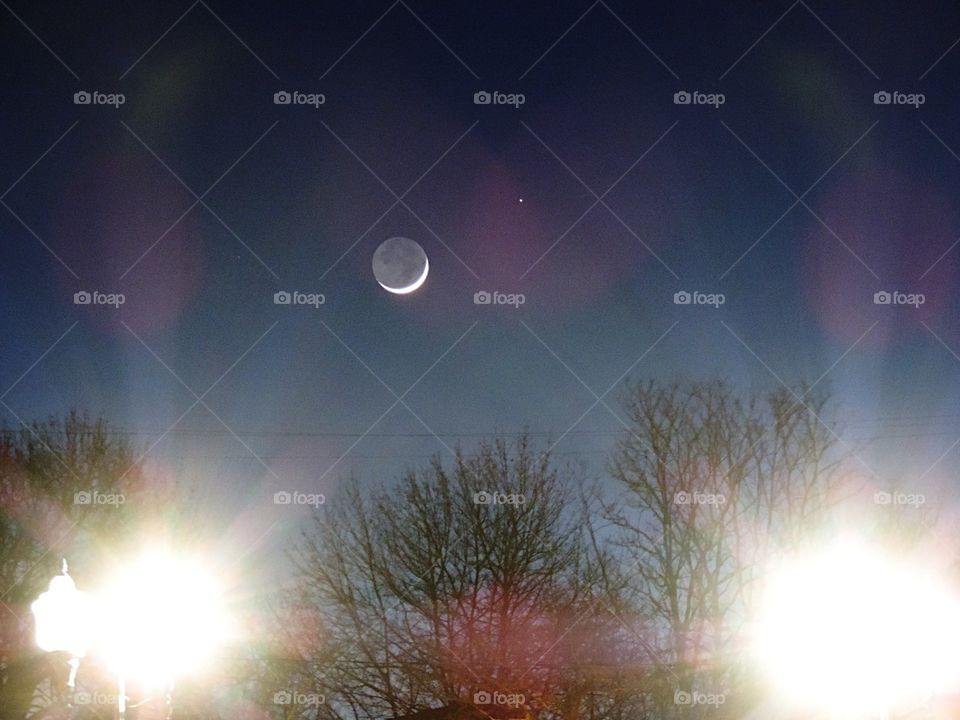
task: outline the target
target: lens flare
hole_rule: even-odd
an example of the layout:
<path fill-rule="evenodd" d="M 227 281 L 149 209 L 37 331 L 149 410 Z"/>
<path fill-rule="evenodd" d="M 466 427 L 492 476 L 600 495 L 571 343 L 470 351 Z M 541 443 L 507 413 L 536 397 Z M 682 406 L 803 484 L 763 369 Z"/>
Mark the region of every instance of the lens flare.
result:
<path fill-rule="evenodd" d="M 231 634 L 220 588 L 210 572 L 195 561 L 176 559 L 163 552 L 153 551 L 144 554 L 137 562 L 117 575 L 102 597 L 102 625 L 105 631 L 102 651 L 114 672 L 150 687 L 170 683 L 178 675 L 199 670 Z"/>
<path fill-rule="evenodd" d="M 891 559 L 859 542 L 850 541 L 790 563 L 774 573 L 768 585 L 756 633 L 756 650 L 760 665 L 782 697 L 796 705 L 847 718 L 882 716 L 893 708 L 914 707 L 935 695 L 960 690 L 960 601 L 933 573 L 904 561 Z"/>

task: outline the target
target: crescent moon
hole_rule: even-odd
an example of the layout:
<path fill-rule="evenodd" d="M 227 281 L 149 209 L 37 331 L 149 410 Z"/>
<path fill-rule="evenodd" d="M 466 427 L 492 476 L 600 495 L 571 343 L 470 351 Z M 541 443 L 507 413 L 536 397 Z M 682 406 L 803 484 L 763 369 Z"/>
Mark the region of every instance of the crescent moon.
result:
<path fill-rule="evenodd" d="M 424 260 L 425 264 L 422 274 L 418 279 L 408 286 L 400 288 L 393 288 L 384 284 L 378 280 L 377 282 L 387 291 L 396 294 L 406 294 L 416 291 L 425 281 L 429 271 L 429 260 L 425 256 Z"/>

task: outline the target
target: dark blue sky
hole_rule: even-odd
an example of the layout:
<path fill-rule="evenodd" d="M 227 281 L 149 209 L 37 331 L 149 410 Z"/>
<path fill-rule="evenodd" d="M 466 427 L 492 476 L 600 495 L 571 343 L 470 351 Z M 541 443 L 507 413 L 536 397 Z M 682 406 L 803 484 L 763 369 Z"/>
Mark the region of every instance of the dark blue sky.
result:
<path fill-rule="evenodd" d="M 521 428 L 558 438 L 629 369 L 631 378 L 726 377 L 752 390 L 819 378 L 835 390 L 848 415 L 850 439 L 880 438 L 859 454 L 878 477 L 950 488 L 960 451 L 945 454 L 960 435 L 960 329 L 957 294 L 960 224 L 959 49 L 960 13 L 951 3 L 626 3 L 426 3 L 410 1 L 331 6 L 290 3 L 11 3 L 1 11 L 0 142 L 0 273 L 0 389 L 7 426 L 77 407 L 108 418 L 145 449 L 187 412 L 148 456 L 174 474 L 200 482 L 227 513 L 263 514 L 275 489 L 320 490 L 334 498 L 337 480 L 351 472 L 379 483 L 453 445 Z M 431 260 L 429 280 L 411 297 L 390 296 L 373 281 L 370 256 L 382 241 L 398 234 L 418 240 Z M 623 426 L 598 404 L 555 448 L 602 474 L 602 458 Z M 123 308 L 76 306 L 72 296 L 82 290 L 125 293 Z M 274 306 L 277 290 L 324 293 L 321 308 Z M 526 295 L 522 308 L 474 305 L 479 289 Z M 873 294 L 883 290 L 926 295 L 919 308 L 874 305 Z M 724 94 L 722 107 L 676 105 L 673 94 L 682 90 Z M 273 104 L 278 90 L 325 94 L 321 108 Z M 525 94 L 522 108 L 473 104 L 479 90 Z M 724 293 L 721 308 L 674 305 L 674 292 Z M 121 107 L 74 105 L 80 90 L 125 94 Z M 923 106 L 874 104 L 877 91 L 925 94 Z M 614 409 L 622 385 L 605 397 Z"/>

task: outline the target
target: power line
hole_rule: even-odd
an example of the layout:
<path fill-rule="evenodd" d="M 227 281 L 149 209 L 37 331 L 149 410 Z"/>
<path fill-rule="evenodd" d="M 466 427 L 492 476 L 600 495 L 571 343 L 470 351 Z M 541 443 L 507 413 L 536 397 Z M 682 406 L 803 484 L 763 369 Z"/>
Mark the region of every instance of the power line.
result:
<path fill-rule="evenodd" d="M 161 454 L 151 454 L 155 459 L 182 460 L 202 459 L 215 460 L 240 460 L 258 462 L 258 458 L 248 455 L 194 454 Z M 438 453 L 364 455 L 352 452 L 348 455 L 353 459 L 367 460 L 384 459 L 430 459 Z M 260 454 L 259 459 L 264 461 L 303 460 L 338 460 L 342 454 L 319 455 L 268 455 Z M 553 452 L 550 454 L 557 457 L 591 455 L 608 455 L 608 450 L 587 450 L 585 451 L 573 451 Z"/>
<path fill-rule="evenodd" d="M 171 435 L 176 436 L 187 435 L 261 437 L 341 438 L 347 439 L 366 438 L 422 438 L 427 439 L 439 437 L 454 438 L 490 438 L 504 434 L 496 431 L 483 432 L 471 431 L 467 432 L 443 431 L 435 433 L 423 432 L 371 433 L 338 431 L 238 430 L 234 432 L 224 429 L 148 429 L 144 428 L 127 430 L 107 426 L 104 430 L 106 434 L 131 437 L 151 437 L 159 435 Z M 860 422 L 841 423 L 849 427 L 859 427 L 870 424 L 904 425 L 904 430 L 923 426 L 920 416 L 899 422 L 890 422 L 891 418 L 881 418 Z M 619 437 L 627 432 L 623 428 L 610 430 L 573 430 L 562 434 L 589 437 Z M 559 431 L 523 431 L 529 437 L 551 438 L 561 434 Z M 930 416 L 922 419 L 930 421 L 948 419 L 960 424 L 960 416 Z M 0 434 L 12 435 L 24 432 L 23 428 L 0 428 Z M 902 437 L 921 437 L 929 434 L 907 435 Z"/>
<path fill-rule="evenodd" d="M 225 429 L 152 429 L 123 430 L 106 427 L 104 431 L 107 435 L 137 436 L 148 437 L 159 435 L 211 435 L 215 436 L 234 435 L 256 437 L 319 437 L 342 438 L 375 437 L 386 438 L 433 438 L 438 437 L 489 438 L 504 434 L 496 431 L 486 432 L 432 432 L 375 433 L 332 431 L 269 431 L 265 430 L 249 431 L 236 430 L 235 433 Z M 566 432 L 567 435 L 587 435 L 604 436 L 619 435 L 626 431 L 586 430 Z M 560 435 L 561 431 L 529 431 L 524 433 L 531 437 L 543 437 L 548 438 Z M 24 431 L 19 428 L 1 428 L 0 434 L 18 434 Z"/>

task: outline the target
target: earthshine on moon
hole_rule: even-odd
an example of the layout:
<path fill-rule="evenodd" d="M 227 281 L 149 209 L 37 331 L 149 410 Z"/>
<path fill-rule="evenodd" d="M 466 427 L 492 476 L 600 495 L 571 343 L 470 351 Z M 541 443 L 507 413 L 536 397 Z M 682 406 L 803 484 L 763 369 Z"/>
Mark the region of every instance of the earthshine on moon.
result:
<path fill-rule="evenodd" d="M 402 237 L 393 237 L 383 242 L 374 253 L 372 263 L 373 273 L 378 283 L 389 292 L 397 294 L 408 294 L 418 289 L 425 281 L 429 271 L 428 258 L 420 245 L 411 239 Z"/>

